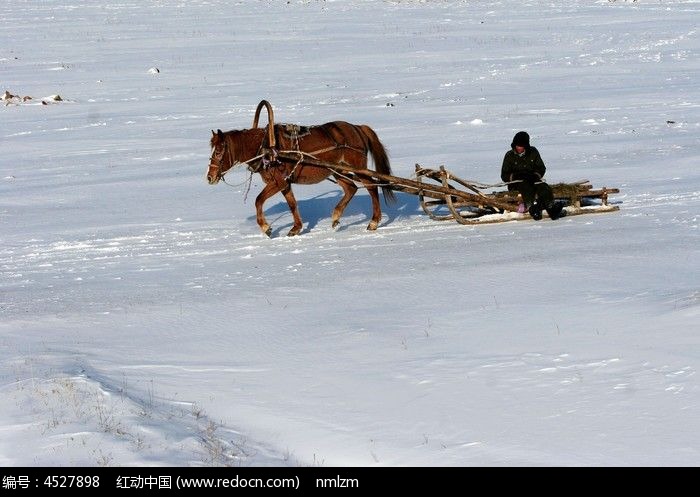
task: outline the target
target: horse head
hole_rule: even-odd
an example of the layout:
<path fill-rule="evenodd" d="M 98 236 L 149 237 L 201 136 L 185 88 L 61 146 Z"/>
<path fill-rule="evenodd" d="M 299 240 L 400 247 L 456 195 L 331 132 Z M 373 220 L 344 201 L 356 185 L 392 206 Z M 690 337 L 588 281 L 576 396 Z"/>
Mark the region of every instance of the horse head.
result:
<path fill-rule="evenodd" d="M 215 185 L 220 181 L 226 171 L 232 167 L 231 157 L 228 151 L 227 141 L 223 132 L 219 128 L 216 133 L 212 130 L 212 136 L 210 143 L 212 150 L 206 178 L 210 185 Z"/>

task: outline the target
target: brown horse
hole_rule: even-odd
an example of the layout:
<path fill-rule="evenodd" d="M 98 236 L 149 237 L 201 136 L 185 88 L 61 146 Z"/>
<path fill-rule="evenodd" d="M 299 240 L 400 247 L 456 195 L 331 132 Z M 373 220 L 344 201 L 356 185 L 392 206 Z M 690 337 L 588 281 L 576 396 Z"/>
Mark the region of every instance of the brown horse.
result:
<path fill-rule="evenodd" d="M 337 227 L 342 213 L 356 192 L 358 187 L 353 180 L 340 173 L 325 167 L 304 163 L 304 157 L 334 165 L 342 165 L 356 169 L 367 169 L 368 153 L 372 155 L 376 171 L 385 174 L 391 174 L 389 160 L 385 149 L 375 133 L 369 126 L 337 121 L 315 126 L 305 127 L 272 123 L 266 128 L 257 128 L 257 113 L 253 129 L 214 132 L 210 142 L 213 149 L 206 180 L 212 185 L 216 184 L 229 169 L 238 164 L 246 164 L 250 171 L 259 173 L 266 184 L 255 200 L 257 222 L 264 233 L 270 237 L 272 231 L 263 214 L 263 203 L 279 191 L 284 195 L 295 222 L 287 235 L 291 236 L 301 233 L 302 222 L 291 187 L 292 183 L 307 184 L 318 183 L 332 175 L 345 193 L 332 212 L 332 227 Z M 382 217 L 377 185 L 369 179 L 359 178 L 370 194 L 373 208 L 372 217 L 367 229 L 375 231 Z M 394 201 L 394 195 L 389 187 L 382 186 L 385 202 Z M 298 160 L 289 159 L 291 151 Z"/>

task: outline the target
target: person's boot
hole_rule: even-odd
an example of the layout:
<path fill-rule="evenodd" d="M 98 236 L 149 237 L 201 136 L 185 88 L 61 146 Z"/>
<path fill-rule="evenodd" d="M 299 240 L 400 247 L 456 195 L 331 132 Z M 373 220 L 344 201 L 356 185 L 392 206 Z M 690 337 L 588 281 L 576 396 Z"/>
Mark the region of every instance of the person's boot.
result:
<path fill-rule="evenodd" d="M 540 205 L 535 201 L 529 208 L 528 211 L 532 218 L 537 221 L 542 219 L 542 209 Z"/>
<path fill-rule="evenodd" d="M 553 202 L 548 205 L 546 209 L 549 216 L 551 220 L 555 220 L 561 218 L 564 214 L 563 209 L 564 205 L 560 202 Z"/>

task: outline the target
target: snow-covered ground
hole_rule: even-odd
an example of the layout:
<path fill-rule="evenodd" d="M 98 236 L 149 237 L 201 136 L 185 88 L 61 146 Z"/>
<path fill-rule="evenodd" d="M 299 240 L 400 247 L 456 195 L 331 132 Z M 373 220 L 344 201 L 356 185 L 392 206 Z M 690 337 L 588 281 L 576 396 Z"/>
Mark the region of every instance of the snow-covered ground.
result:
<path fill-rule="evenodd" d="M 700 184 L 700 3 L 696 1 L 309 1 L 32 1 L 0 9 L 0 90 L 33 100 L 9 99 L 0 111 L 0 465 L 322 465 L 700 465 L 700 254 L 699 248 Z M 329 217 L 341 191 L 331 183 L 294 187 L 305 223 L 301 237 L 284 237 L 293 222 L 281 194 L 265 204 L 274 237 L 263 237 L 255 221 L 253 200 L 262 187 L 257 176 L 247 192 L 246 171 L 234 171 L 216 188 L 205 184 L 211 129 L 249 128 L 256 104 L 265 97 L 273 104 L 278 122 L 313 124 L 339 119 L 372 125 L 390 152 L 394 174 L 410 178 L 416 164 L 447 167 L 463 178 L 496 183 L 502 158 L 516 130 L 526 129 L 544 157 L 550 182 L 588 179 L 596 186 L 620 187 L 618 213 L 471 227 L 429 220 L 412 196 L 399 194 L 374 234 L 368 231 L 369 197 L 361 190 L 334 232 Z"/>

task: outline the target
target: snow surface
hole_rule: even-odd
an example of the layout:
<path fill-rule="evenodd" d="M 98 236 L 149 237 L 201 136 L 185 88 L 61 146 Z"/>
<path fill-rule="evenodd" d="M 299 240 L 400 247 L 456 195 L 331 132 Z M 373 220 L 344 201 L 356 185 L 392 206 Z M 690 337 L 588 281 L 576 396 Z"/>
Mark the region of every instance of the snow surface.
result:
<path fill-rule="evenodd" d="M 0 392 L 0 465 L 298 465 L 348 466 L 448 465 L 700 465 L 700 280 L 699 276 L 700 156 L 700 4 L 696 1 L 310 1 L 136 1 L 104 2 L 27 0 L 0 11 L 0 90 L 34 99 L 0 106 Z M 619 213 L 469 227 L 428 219 L 414 197 L 400 193 L 376 232 L 367 232 L 369 197 L 361 190 L 334 232 L 329 217 L 341 191 L 331 183 L 295 187 L 305 225 L 301 237 L 284 237 L 293 222 L 281 194 L 265 204 L 274 237 L 264 238 L 255 222 L 253 201 L 262 183 L 239 169 L 226 177 L 232 187 L 206 185 L 210 130 L 249 128 L 258 101 L 270 100 L 278 122 L 313 124 L 339 119 L 372 125 L 390 152 L 394 174 L 411 178 L 415 165 L 446 166 L 461 178 L 496 183 L 502 158 L 515 131 L 527 129 L 546 162 L 550 182 L 588 179 L 596 186 L 620 187 Z M 44 95 L 60 95 L 63 101 L 40 105 Z"/>

